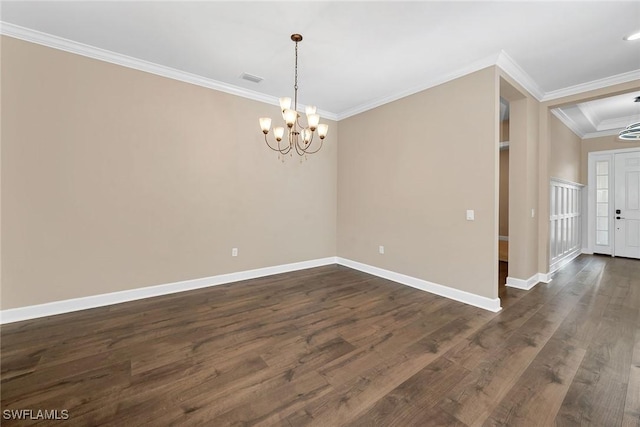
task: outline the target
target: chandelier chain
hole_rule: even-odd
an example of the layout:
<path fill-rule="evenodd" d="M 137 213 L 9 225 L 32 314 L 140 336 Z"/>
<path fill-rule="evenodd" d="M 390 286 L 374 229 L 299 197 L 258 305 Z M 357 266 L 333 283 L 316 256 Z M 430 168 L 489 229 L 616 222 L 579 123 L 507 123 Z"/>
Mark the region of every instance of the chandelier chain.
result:
<path fill-rule="evenodd" d="M 296 40 L 295 45 L 295 70 L 294 91 L 294 110 L 298 111 L 297 110 L 297 102 L 298 80 L 298 43 Z"/>

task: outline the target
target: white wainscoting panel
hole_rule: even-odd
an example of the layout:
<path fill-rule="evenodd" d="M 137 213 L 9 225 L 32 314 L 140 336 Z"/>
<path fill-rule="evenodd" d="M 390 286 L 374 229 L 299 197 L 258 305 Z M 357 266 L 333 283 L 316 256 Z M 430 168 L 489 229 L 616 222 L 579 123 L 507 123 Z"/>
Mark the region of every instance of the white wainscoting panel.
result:
<path fill-rule="evenodd" d="M 549 273 L 553 273 L 579 255 L 582 249 L 582 215 L 582 189 L 583 185 L 555 178 L 552 178 L 550 182 L 550 259 Z"/>

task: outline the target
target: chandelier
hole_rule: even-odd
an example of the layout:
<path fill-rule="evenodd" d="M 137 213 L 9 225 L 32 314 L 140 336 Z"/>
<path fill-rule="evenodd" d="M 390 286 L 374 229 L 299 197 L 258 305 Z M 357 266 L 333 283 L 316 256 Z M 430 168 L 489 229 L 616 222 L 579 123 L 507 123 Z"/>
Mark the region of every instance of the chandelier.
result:
<path fill-rule="evenodd" d="M 619 132 L 618 138 L 622 140 L 629 141 L 640 141 L 640 122 L 636 122 L 638 123 L 633 123 L 629 125 L 623 130 Z M 640 95 L 639 97 L 634 98 L 634 102 L 640 103 Z"/>
<path fill-rule="evenodd" d="M 306 106 L 305 110 L 307 126 L 303 126 L 300 122 L 300 115 L 297 110 L 298 74 L 298 43 L 304 38 L 299 34 L 293 34 L 290 39 L 295 42 L 295 69 L 294 92 L 293 108 L 291 108 L 291 98 L 287 97 L 280 98 L 279 102 L 283 118 L 288 129 L 285 142 L 281 142 L 285 136 L 285 127 L 274 127 L 273 132 L 275 139 L 275 144 L 273 145 L 269 142 L 268 135 L 271 125 L 271 118 L 260 118 L 259 121 L 267 146 L 273 150 L 279 152 L 278 157 L 286 155 L 294 150 L 300 156 L 316 153 L 321 149 L 322 143 L 328 132 L 328 124 L 319 124 L 320 116 L 316 112 L 316 106 Z M 313 144 L 316 130 L 320 141 L 319 143 Z"/>
<path fill-rule="evenodd" d="M 640 141 L 640 122 L 634 123 L 629 125 L 623 130 L 619 132 L 619 139 L 629 141 Z"/>

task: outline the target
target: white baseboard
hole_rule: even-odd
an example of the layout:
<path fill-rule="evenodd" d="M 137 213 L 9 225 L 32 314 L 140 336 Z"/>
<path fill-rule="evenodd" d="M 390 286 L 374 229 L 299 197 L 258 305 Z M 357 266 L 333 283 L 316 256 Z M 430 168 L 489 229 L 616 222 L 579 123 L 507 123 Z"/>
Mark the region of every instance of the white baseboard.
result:
<path fill-rule="evenodd" d="M 539 273 L 536 273 L 527 279 L 521 279 L 513 277 L 507 277 L 506 286 L 507 286 L 519 289 L 528 290 L 532 289 L 539 281 Z"/>
<path fill-rule="evenodd" d="M 525 290 L 529 290 L 534 287 L 538 283 L 550 283 L 555 273 L 568 264 L 583 253 L 588 253 L 583 251 L 577 251 L 566 257 L 554 264 L 548 273 L 537 273 L 527 279 L 520 279 L 512 277 L 507 277 L 507 286 Z"/>
<path fill-rule="evenodd" d="M 499 240 L 502 241 L 509 241 L 509 236 L 499 236 Z"/>
<path fill-rule="evenodd" d="M 582 254 L 592 255 L 594 254 L 593 250 L 591 250 L 587 248 L 582 248 L 581 251 Z"/>
<path fill-rule="evenodd" d="M 506 286 L 512 287 L 518 289 L 529 290 L 539 283 L 550 283 L 552 280 L 553 273 L 536 273 L 527 279 L 520 279 L 513 277 L 507 277 Z"/>
<path fill-rule="evenodd" d="M 329 257 L 325 258 L 244 271 L 147 287 L 77 298 L 11 309 L 0 310 L 0 324 L 5 324 L 99 307 L 159 296 L 208 287 L 321 266 L 333 264 L 339 264 L 425 291 L 464 303 L 494 312 L 501 311 L 499 298 L 492 299 L 409 276 L 339 257 Z"/>
<path fill-rule="evenodd" d="M 341 265 L 361 271 L 418 289 L 474 306 L 494 312 L 501 311 L 500 298 L 492 299 L 449 287 L 391 271 L 343 258 L 337 257 L 337 263 Z"/>
<path fill-rule="evenodd" d="M 226 274 L 147 287 L 85 297 L 71 299 L 5 310 L 0 310 L 0 324 L 5 324 L 93 308 L 153 297 L 213 286 L 288 272 L 311 268 L 336 263 L 336 257 L 325 258 L 274 266 Z"/>
<path fill-rule="evenodd" d="M 538 281 L 544 283 L 550 283 L 553 279 L 552 280 L 553 273 L 549 272 L 551 273 L 538 273 Z"/>
<path fill-rule="evenodd" d="M 549 271 L 550 274 L 554 273 L 563 267 L 568 264 L 576 258 L 581 255 L 582 251 L 583 250 L 575 250 L 575 251 L 569 254 L 563 258 L 551 264 Z"/>

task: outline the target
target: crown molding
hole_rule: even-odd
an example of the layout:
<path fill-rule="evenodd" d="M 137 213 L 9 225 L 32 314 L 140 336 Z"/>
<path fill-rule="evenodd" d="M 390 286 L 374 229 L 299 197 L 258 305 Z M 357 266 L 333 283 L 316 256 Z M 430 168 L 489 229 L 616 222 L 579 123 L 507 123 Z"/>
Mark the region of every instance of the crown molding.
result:
<path fill-rule="evenodd" d="M 585 133 L 581 131 L 580 126 L 569 116 L 563 111 L 560 109 L 556 108 L 550 110 L 552 114 L 556 117 L 575 134 L 582 139 L 585 135 Z"/>
<path fill-rule="evenodd" d="M 269 95 L 176 69 L 85 44 L 2 21 L 0 21 L 0 34 L 22 40 L 64 51 L 137 70 L 230 94 L 272 105 L 279 106 L 279 98 Z M 318 109 L 318 114 L 322 117 L 334 121 L 338 120 L 337 115 L 334 113 Z M 305 105 L 299 104 L 299 111 L 304 111 Z"/>
<path fill-rule="evenodd" d="M 621 130 L 627 126 L 632 123 L 640 122 L 640 115 L 635 114 L 627 116 L 610 119 L 602 120 L 596 128 L 598 131 Z"/>
<path fill-rule="evenodd" d="M 544 102 L 582 93 L 603 88 L 614 85 L 626 83 L 637 80 L 640 80 L 640 69 L 592 81 L 564 88 L 545 93 L 540 102 Z"/>
<path fill-rule="evenodd" d="M 576 105 L 586 119 L 587 119 L 594 129 L 598 129 L 599 123 L 600 125 L 601 120 L 595 111 L 590 107 L 588 103 L 581 103 Z"/>
<path fill-rule="evenodd" d="M 566 126 L 575 134 L 582 139 L 588 139 L 601 137 L 618 135 L 620 129 L 613 129 L 603 130 L 591 132 L 582 132 L 579 126 L 565 113 L 560 108 L 556 108 L 549 111 L 555 116 Z"/>
<path fill-rule="evenodd" d="M 472 73 L 496 64 L 497 55 L 492 55 L 483 58 L 457 70 L 420 85 L 414 87 L 397 93 L 376 99 L 338 113 L 338 121 L 364 112 L 386 104 L 431 88 Z"/>
<path fill-rule="evenodd" d="M 620 129 L 612 129 L 608 130 L 600 131 L 585 133 L 582 137 L 582 139 L 588 139 L 601 137 L 608 136 L 617 136 L 622 128 L 618 128 Z"/>
<path fill-rule="evenodd" d="M 503 50 L 501 50 L 496 61 L 496 65 L 526 90 L 539 101 L 544 97 L 545 93 L 528 73 L 525 72 L 524 69 Z"/>
<path fill-rule="evenodd" d="M 0 34 L 106 62 L 215 90 L 272 105 L 279 106 L 279 99 L 276 97 L 169 67 L 99 48 L 13 24 L 0 21 Z M 407 90 L 376 99 L 370 102 L 336 113 L 318 109 L 320 116 L 329 120 L 338 121 L 439 85 L 491 66 L 497 66 L 539 101 L 543 102 L 613 85 L 640 80 L 640 69 L 625 73 L 545 93 L 533 79 L 503 50 L 498 53 L 479 60 L 459 69 Z M 299 111 L 304 111 L 305 105 L 299 105 Z M 565 118 L 555 115 L 566 124 Z M 574 133 L 579 134 L 575 129 L 570 127 Z"/>

